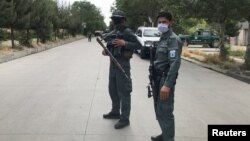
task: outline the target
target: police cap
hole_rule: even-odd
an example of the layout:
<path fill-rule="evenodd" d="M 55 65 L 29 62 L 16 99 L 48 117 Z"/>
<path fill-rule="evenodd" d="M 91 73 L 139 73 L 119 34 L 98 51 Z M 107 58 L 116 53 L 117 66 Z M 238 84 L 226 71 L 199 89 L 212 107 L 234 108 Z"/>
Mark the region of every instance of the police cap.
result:
<path fill-rule="evenodd" d="M 121 10 L 117 10 L 113 12 L 111 18 L 111 19 L 116 18 L 126 18 L 126 14 L 122 11 Z"/>

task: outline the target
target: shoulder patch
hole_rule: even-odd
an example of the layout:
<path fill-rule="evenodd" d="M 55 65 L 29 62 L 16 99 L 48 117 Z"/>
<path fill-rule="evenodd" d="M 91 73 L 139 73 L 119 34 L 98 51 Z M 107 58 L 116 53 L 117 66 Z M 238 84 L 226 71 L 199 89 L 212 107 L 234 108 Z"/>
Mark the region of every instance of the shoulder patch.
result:
<path fill-rule="evenodd" d="M 170 56 L 171 58 L 175 58 L 176 56 L 176 50 L 170 50 Z"/>

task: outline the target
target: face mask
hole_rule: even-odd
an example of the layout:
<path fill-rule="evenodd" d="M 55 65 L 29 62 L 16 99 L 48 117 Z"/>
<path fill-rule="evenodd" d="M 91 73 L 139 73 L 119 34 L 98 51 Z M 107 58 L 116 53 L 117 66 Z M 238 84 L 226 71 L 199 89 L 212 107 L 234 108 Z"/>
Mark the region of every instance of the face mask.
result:
<path fill-rule="evenodd" d="M 163 33 L 167 32 L 169 29 L 167 24 L 163 24 L 162 23 L 158 24 L 158 30 Z"/>
<path fill-rule="evenodd" d="M 113 18 L 112 20 L 115 25 L 121 24 L 122 23 L 122 19 L 120 18 Z"/>

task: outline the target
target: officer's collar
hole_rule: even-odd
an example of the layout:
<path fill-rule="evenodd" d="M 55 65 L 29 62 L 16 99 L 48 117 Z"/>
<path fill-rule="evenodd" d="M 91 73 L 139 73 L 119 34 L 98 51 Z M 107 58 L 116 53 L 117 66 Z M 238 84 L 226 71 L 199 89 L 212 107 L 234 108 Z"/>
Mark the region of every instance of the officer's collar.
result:
<path fill-rule="evenodd" d="M 161 38 L 168 38 L 172 33 L 173 32 L 171 28 L 169 30 L 161 35 Z"/>

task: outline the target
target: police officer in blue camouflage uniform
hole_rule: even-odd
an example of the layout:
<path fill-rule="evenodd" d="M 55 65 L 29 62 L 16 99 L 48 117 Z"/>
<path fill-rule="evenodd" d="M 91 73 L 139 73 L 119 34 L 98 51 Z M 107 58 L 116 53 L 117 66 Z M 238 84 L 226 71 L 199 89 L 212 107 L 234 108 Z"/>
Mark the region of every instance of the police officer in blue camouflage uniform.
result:
<path fill-rule="evenodd" d="M 130 125 L 129 116 L 130 118 L 131 101 L 132 83 L 131 79 L 126 78 L 122 71 L 111 61 L 110 65 L 109 76 L 109 92 L 112 102 L 112 110 L 108 113 L 103 115 L 103 118 L 108 119 L 120 119 L 115 125 L 115 129 L 120 129 Z M 126 16 L 124 12 L 119 10 L 115 10 L 112 14 L 111 18 L 115 26 L 115 30 L 111 33 L 115 34 L 115 38 L 108 41 L 107 47 L 112 54 L 122 66 L 128 76 L 130 77 L 130 60 L 134 51 L 135 50 L 140 49 L 141 45 L 134 34 L 129 28 L 125 26 Z M 103 55 L 107 55 L 106 51 L 102 51 Z"/>
<path fill-rule="evenodd" d="M 151 137 L 151 141 L 174 141 L 175 133 L 175 123 L 173 111 L 174 111 L 174 94 L 176 81 L 178 74 L 178 72 L 181 62 L 182 43 L 180 39 L 172 30 L 171 25 L 172 17 L 171 13 L 167 12 L 160 12 L 157 18 L 158 25 L 158 29 L 162 34 L 160 40 L 156 49 L 154 64 L 155 80 L 155 84 L 157 99 L 155 102 L 155 109 L 156 117 L 163 133 L 155 137 Z"/>

